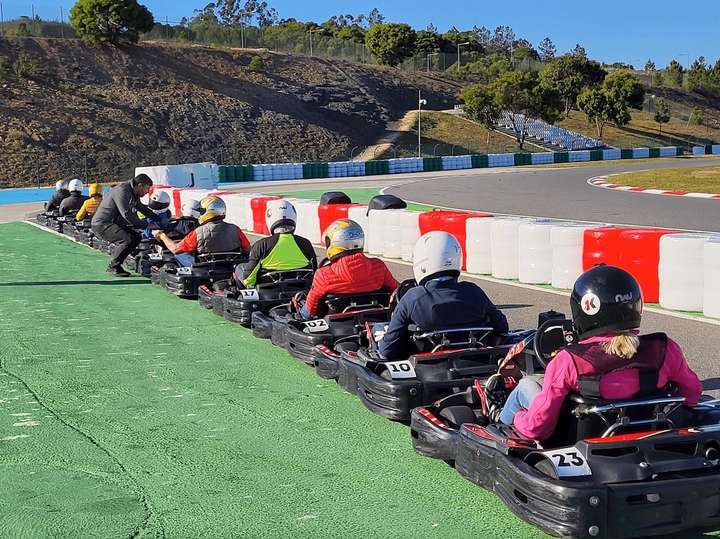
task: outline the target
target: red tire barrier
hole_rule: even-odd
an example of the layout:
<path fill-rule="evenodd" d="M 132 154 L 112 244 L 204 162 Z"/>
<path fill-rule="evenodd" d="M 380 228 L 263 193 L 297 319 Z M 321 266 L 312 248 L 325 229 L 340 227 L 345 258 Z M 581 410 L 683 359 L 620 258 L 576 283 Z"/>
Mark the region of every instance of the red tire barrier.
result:
<path fill-rule="evenodd" d="M 455 237 L 459 242 L 463 252 L 463 270 L 466 266 L 466 222 L 468 218 L 491 217 L 493 214 L 482 212 L 466 212 L 443 210 L 432 211 L 421 213 L 419 217 L 419 227 L 421 235 L 431 231 L 444 231 L 449 233 Z"/>
<path fill-rule="evenodd" d="M 609 227 L 602 227 L 592 228 L 585 230 L 583 238 L 583 272 L 598 264 L 602 263 L 615 266 L 619 266 L 619 255 L 618 240 L 621 233 L 632 229 L 621 228 L 608 226 Z"/>
<path fill-rule="evenodd" d="M 671 229 L 654 229 L 636 229 L 623 231 L 619 234 L 618 241 L 619 262 L 618 266 L 632 274 L 640 285 L 645 303 L 657 303 L 659 299 L 659 283 L 658 276 L 659 254 L 659 243 L 662 235 L 676 233 Z"/>
<path fill-rule="evenodd" d="M 282 198 L 278 196 L 264 196 L 262 197 L 256 197 L 251 199 L 251 208 L 253 216 L 253 232 L 260 234 L 269 235 L 269 231 L 267 227 L 265 214 L 268 201 Z"/>
<path fill-rule="evenodd" d="M 348 204 L 320 204 L 318 208 L 318 213 L 320 225 L 320 231 L 321 237 L 328 226 L 338 219 L 347 219 L 349 210 L 351 207 L 358 206 L 368 206 L 365 204 L 350 203 Z"/>
<path fill-rule="evenodd" d="M 181 215 L 182 203 L 180 194 L 183 189 L 181 188 L 177 188 L 172 191 L 172 195 L 174 210 L 174 215 L 178 216 Z"/>

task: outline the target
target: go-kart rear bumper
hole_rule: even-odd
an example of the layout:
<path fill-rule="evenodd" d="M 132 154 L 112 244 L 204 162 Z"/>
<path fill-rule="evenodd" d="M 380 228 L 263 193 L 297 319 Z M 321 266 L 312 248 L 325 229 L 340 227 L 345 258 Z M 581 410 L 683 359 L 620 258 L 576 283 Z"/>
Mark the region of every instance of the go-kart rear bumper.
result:
<path fill-rule="evenodd" d="M 333 342 L 337 337 L 329 333 L 306 333 L 289 324 L 284 324 L 284 331 L 285 347 L 292 356 L 302 361 L 311 366 L 315 367 L 315 347 L 319 345 L 332 346 Z M 273 343 L 275 341 L 273 336 Z"/>
<path fill-rule="evenodd" d="M 720 468 L 717 474 L 627 483 L 601 484 L 590 481 L 555 480 L 543 474 L 519 458 L 507 455 L 498 450 L 495 443 L 461 429 L 458 434 L 455 467 L 465 478 L 497 494 L 510 509 L 521 518 L 553 535 L 567 537 L 610 539 L 670 534 L 692 529 L 717 529 L 720 525 Z"/>
<path fill-rule="evenodd" d="M 251 316 L 251 323 L 249 324 L 255 337 L 265 339 L 271 339 L 273 334 L 273 327 L 275 323 L 272 318 L 261 312 L 254 312 Z"/>
<path fill-rule="evenodd" d="M 173 294 L 183 298 L 193 299 L 197 298 L 199 286 L 208 280 L 191 273 L 178 275 L 177 273 L 171 272 L 164 268 L 161 271 L 162 275 L 160 280 L 168 291 Z"/>
<path fill-rule="evenodd" d="M 221 315 L 223 310 L 221 308 L 216 310 L 216 307 L 219 303 L 221 307 L 225 296 L 223 291 L 216 291 L 206 285 L 201 285 L 198 289 L 198 302 L 204 309 L 213 309 L 216 313 L 219 309 Z"/>

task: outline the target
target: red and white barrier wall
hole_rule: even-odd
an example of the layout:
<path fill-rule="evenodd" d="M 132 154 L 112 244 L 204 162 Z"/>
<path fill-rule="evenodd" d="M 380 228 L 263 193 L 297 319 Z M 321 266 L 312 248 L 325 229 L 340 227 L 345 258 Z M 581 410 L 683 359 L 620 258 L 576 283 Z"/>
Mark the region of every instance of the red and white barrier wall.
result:
<path fill-rule="evenodd" d="M 597 225 L 527 217 L 497 216 L 481 212 L 439 210 L 424 212 L 406 210 L 369 210 L 367 204 L 321 204 L 316 200 L 291 199 L 298 215 L 296 233 L 320 245 L 323 231 L 336 219 L 349 218 L 359 223 L 366 232 L 365 250 L 372 255 L 411 261 L 414 244 L 422 234 L 435 230 L 447 231 L 457 238 L 464 250 L 463 267 L 469 273 L 569 290 L 578 276 L 585 270 L 600 263 L 618 266 L 632 273 L 640 284 L 646 303 L 658 303 L 666 309 L 702 313 L 709 317 L 720 318 L 720 235 L 687 233 L 658 228 L 635 228 Z M 211 194 L 221 196 L 227 204 L 227 220 L 250 232 L 266 235 L 265 214 L 268 201 L 279 197 L 255 193 L 170 188 L 177 213 L 184 202 Z"/>

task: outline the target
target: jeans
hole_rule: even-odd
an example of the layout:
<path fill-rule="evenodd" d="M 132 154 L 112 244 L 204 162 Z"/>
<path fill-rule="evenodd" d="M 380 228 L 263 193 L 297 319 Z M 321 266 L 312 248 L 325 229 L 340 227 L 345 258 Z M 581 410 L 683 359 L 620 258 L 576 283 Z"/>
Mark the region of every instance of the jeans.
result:
<path fill-rule="evenodd" d="M 179 266 L 184 267 L 190 267 L 194 264 L 195 259 L 194 255 L 190 253 L 178 253 L 174 255 Z"/>
<path fill-rule="evenodd" d="M 543 375 L 530 375 L 523 377 L 515 388 L 511 392 L 500 414 L 500 421 L 507 425 L 512 425 L 515 414 L 519 411 L 524 409 L 528 409 L 536 395 L 541 392 Z"/>
<path fill-rule="evenodd" d="M 102 239 L 116 244 L 112 252 L 112 256 L 109 268 L 116 268 L 120 269 L 127 256 L 133 252 L 141 242 L 141 235 L 129 228 L 124 228 L 116 224 L 112 224 L 104 228 L 96 227 L 92 227 L 93 232 Z"/>

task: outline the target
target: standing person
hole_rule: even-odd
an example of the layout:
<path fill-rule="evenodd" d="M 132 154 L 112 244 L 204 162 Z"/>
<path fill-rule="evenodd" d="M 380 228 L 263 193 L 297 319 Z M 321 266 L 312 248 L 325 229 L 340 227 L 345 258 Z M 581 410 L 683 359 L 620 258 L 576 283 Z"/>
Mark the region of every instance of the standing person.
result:
<path fill-rule="evenodd" d="M 55 191 L 50 199 L 45 205 L 45 211 L 49 213 L 58 210 L 61 202 L 64 199 L 70 195 L 68 188 L 68 182 L 65 180 L 61 180 L 56 182 L 55 187 L 56 191 Z"/>
<path fill-rule="evenodd" d="M 127 277 L 131 274 L 123 269 L 122 265 L 127 256 L 137 247 L 141 240 L 141 235 L 133 229 L 144 229 L 147 225 L 137 217 L 138 210 L 150 220 L 154 220 L 154 212 L 142 203 L 140 199 L 147 194 L 153 182 L 146 174 L 140 174 L 130 181 L 122 183 L 111 189 L 108 195 L 104 197 L 92 219 L 92 230 L 99 237 L 105 240 L 116 244 L 107 271 L 116 276 Z"/>
<path fill-rule="evenodd" d="M 103 198 L 103 194 L 102 185 L 98 183 L 89 184 L 89 196 L 85 201 L 79 210 L 76 215 L 76 220 L 81 221 L 87 218 L 91 218 L 97 210 Z"/>
<path fill-rule="evenodd" d="M 68 188 L 70 195 L 62 200 L 59 209 L 59 214 L 61 217 L 76 213 L 80 210 L 87 198 L 82 194 L 83 184 L 81 180 L 77 179 L 74 179 L 69 183 Z"/>

